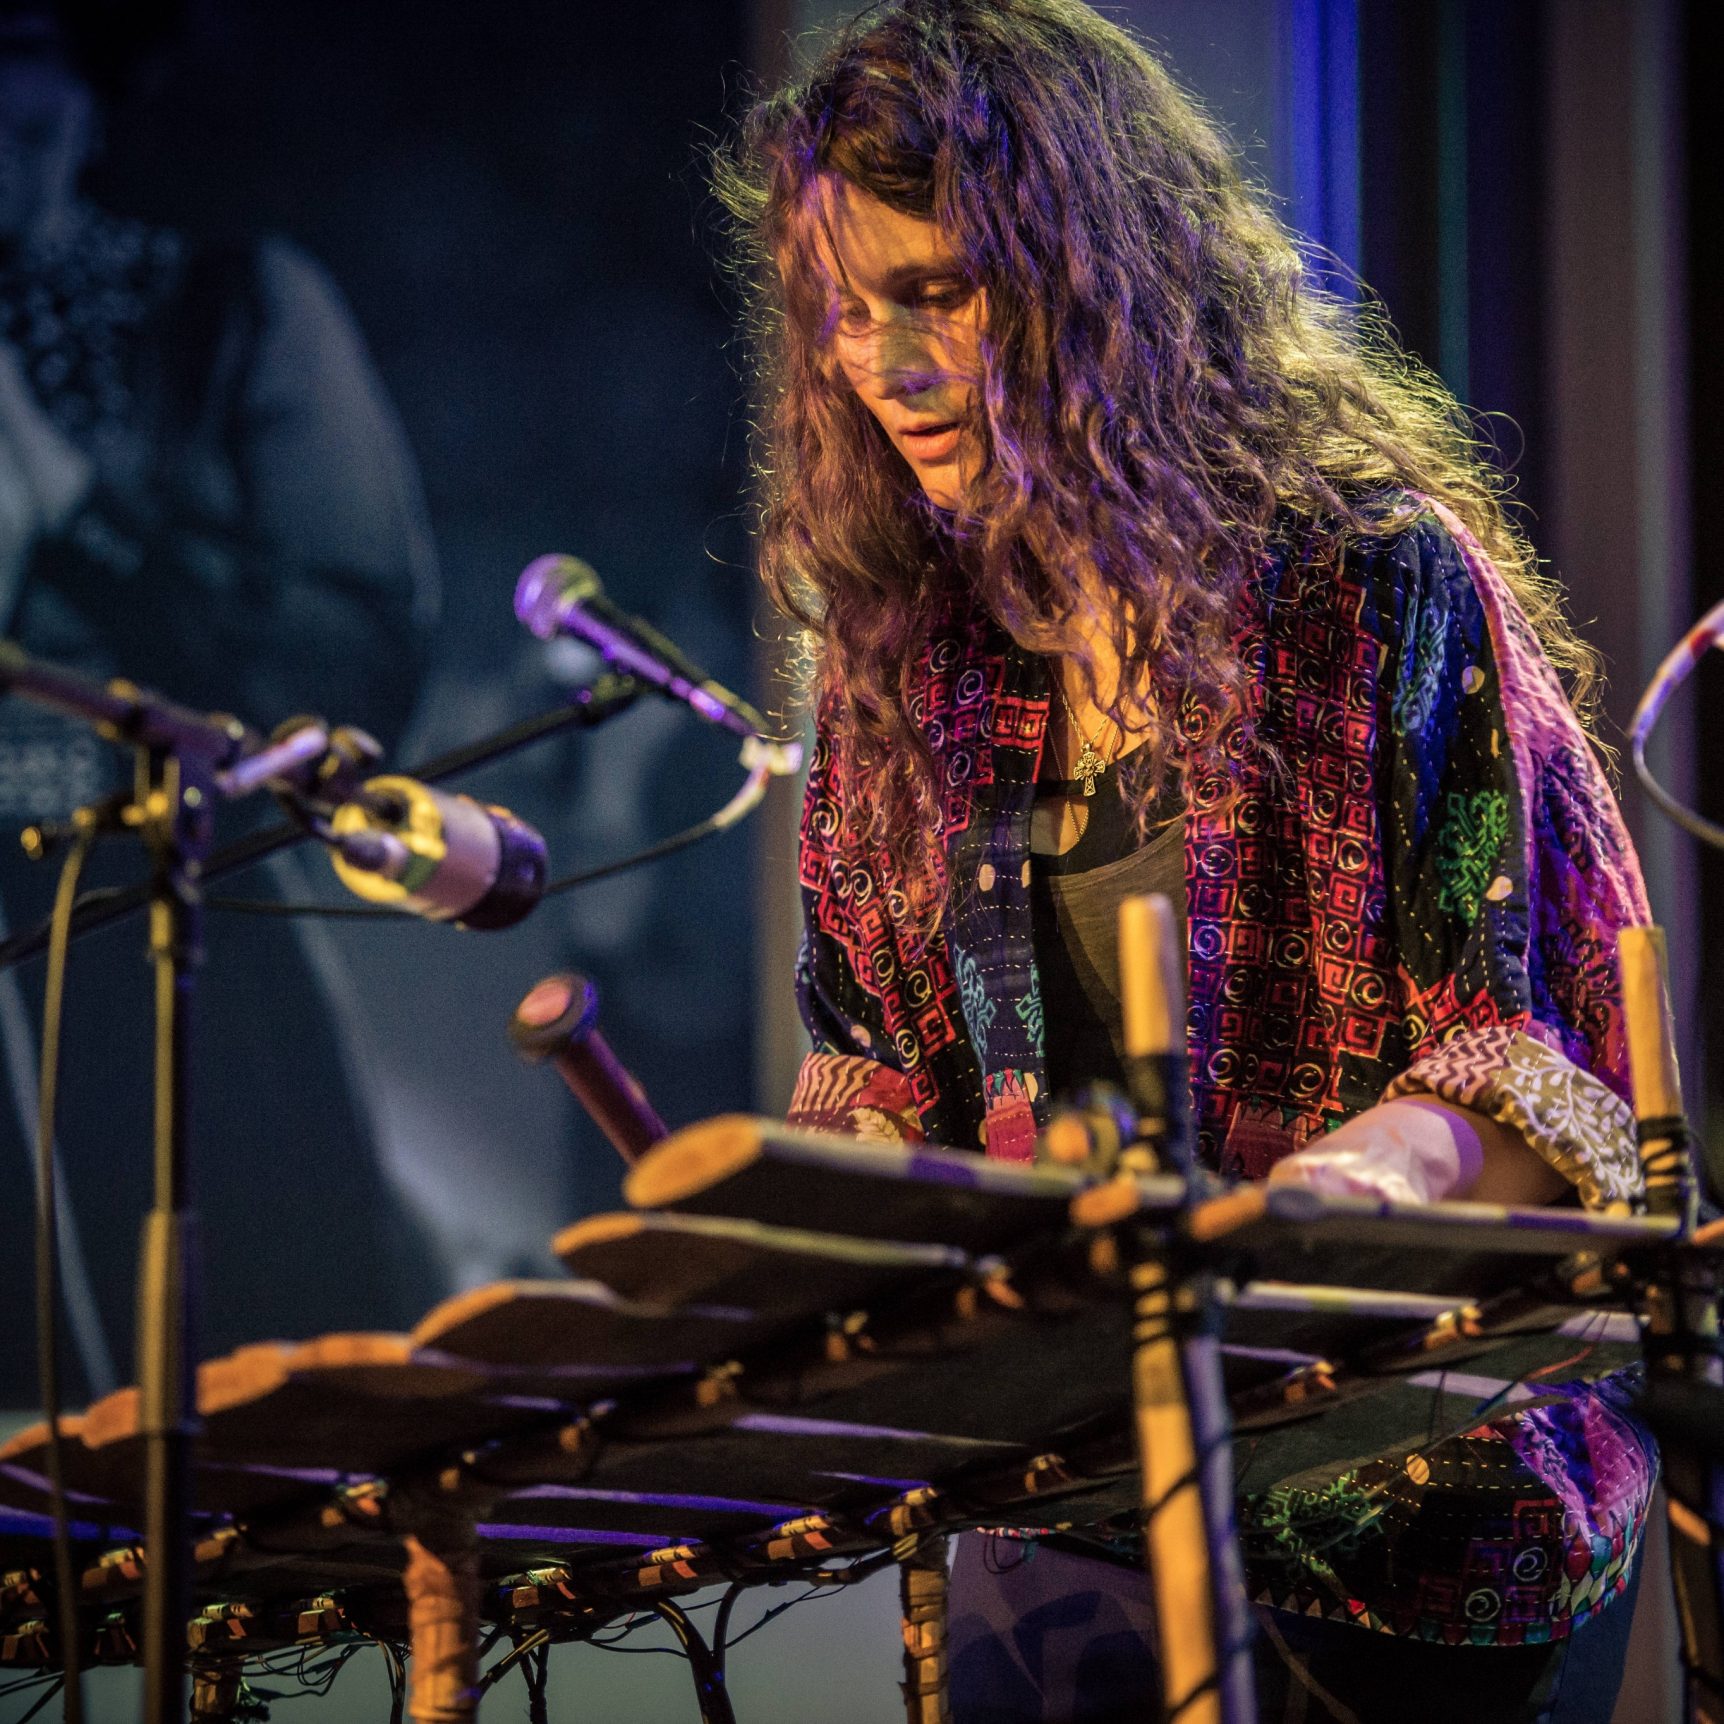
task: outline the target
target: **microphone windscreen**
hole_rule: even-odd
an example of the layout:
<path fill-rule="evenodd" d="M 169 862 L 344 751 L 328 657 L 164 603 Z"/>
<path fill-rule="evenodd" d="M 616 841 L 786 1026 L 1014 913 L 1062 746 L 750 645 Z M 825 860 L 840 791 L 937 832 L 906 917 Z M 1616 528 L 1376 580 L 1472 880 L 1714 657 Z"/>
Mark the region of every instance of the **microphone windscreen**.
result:
<path fill-rule="evenodd" d="M 540 639 L 552 640 L 564 627 L 569 609 L 603 599 L 603 586 L 595 570 L 583 560 L 563 553 L 548 553 L 531 561 L 518 579 L 514 602 L 517 619 Z"/>

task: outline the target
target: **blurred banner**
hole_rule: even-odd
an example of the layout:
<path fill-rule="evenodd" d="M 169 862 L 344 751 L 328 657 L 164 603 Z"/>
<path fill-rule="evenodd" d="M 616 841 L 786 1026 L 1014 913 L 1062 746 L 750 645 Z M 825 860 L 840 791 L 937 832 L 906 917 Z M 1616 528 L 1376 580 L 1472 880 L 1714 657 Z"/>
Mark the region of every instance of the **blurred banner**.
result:
<path fill-rule="evenodd" d="M 689 0 L 635 11 L 524 4 L 495 16 L 449 0 L 398 10 L 308 4 L 132 8 L 120 34 L 111 8 L 0 7 L 0 608 L 5 632 L 32 651 L 269 726 L 302 710 L 375 731 L 398 767 L 562 701 L 597 669 L 582 648 L 534 641 L 510 610 L 515 574 L 536 553 L 569 549 L 594 562 L 619 604 L 644 614 L 731 686 L 747 686 L 751 608 L 740 387 L 698 150 L 720 127 L 746 50 L 744 6 Z M 672 1124 L 751 1102 L 752 991 L 748 837 L 733 836 L 555 901 L 509 933 L 212 913 L 200 992 L 193 1104 L 196 1200 L 204 1221 L 206 1351 L 268 1336 L 407 1326 L 450 1287 L 546 1267 L 554 1228 L 615 1198 L 616 1157 L 548 1072 L 521 1067 L 504 1034 L 515 1001 L 546 971 L 576 968 L 599 984 L 605 1033 Z M 131 1376 L 132 1283 L 149 1170 L 149 988 L 139 919 L 80 943 L 71 968 L 62 1125 L 76 1350 L 92 1393 Z M 645 703 L 598 733 L 567 734 L 455 786 L 513 809 L 545 833 L 558 874 L 625 854 L 716 809 L 739 781 L 735 746 L 668 705 Z M 10 932 L 46 913 L 54 867 L 25 862 L 15 834 L 121 782 L 128 763 L 83 732 L 0 702 L 0 902 Z M 5 1094 L 0 1111 L 0 1299 L 29 1310 L 29 1157 L 41 961 L 0 978 Z M 344 901 L 315 847 L 223 882 L 224 898 Z M 0 1407 L 34 1401 L 28 1322 L 0 1338 Z M 98 855 L 96 883 L 140 878 L 142 853 L 115 842 Z"/>

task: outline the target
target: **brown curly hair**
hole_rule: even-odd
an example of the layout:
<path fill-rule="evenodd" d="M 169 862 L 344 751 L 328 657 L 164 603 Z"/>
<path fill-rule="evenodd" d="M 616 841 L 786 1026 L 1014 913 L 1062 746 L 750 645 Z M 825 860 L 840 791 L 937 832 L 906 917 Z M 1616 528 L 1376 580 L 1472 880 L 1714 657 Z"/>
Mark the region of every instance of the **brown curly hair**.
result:
<path fill-rule="evenodd" d="M 1379 310 L 1362 311 L 1323 287 L 1222 133 L 1141 44 L 1074 0 L 908 0 L 864 12 L 806 75 L 760 103 L 716 164 L 717 190 L 734 219 L 754 290 L 760 378 L 761 571 L 773 600 L 807 634 L 809 684 L 841 766 L 870 792 L 855 801 L 856 841 L 890 854 L 919 909 L 937 914 L 942 896 L 936 766 L 903 692 L 934 625 L 955 603 L 982 608 L 1029 650 L 1076 656 L 1094 694 L 1093 658 L 1074 622 L 1094 610 L 1094 583 L 1118 596 L 1109 620 L 1122 669 L 1110 716 L 1147 733 L 1128 783 L 1140 820 L 1167 775 L 1224 773 L 1220 726 L 1176 727 L 1180 708 L 1243 714 L 1232 623 L 1241 589 L 1290 520 L 1330 541 L 1399 524 L 1411 490 L 1445 502 L 1494 557 L 1583 708 L 1596 679 L 1596 656 L 1565 625 L 1554 584 L 1539 572 L 1467 416 L 1440 382 L 1401 351 Z M 987 306 L 973 425 L 983 464 L 955 515 L 936 510 L 839 373 L 832 349 L 834 295 L 819 245 L 820 190 L 833 176 L 941 229 Z"/>

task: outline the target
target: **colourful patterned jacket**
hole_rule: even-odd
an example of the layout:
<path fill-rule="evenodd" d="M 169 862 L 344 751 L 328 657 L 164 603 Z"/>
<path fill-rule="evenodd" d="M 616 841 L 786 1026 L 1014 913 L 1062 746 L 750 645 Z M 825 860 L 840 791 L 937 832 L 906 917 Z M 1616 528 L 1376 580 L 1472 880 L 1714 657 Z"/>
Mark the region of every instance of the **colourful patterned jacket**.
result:
<path fill-rule="evenodd" d="M 1186 838 L 1190 1070 L 1203 1158 L 1225 1174 L 1256 1178 L 1311 1137 L 1387 1097 L 1422 1090 L 1486 1112 L 1516 1127 L 1594 1206 L 1639 1194 L 1614 931 L 1650 919 L 1638 866 L 1607 783 L 1507 585 L 1459 521 L 1432 507 L 1406 529 L 1318 555 L 1278 552 L 1242 605 L 1237 633 L 1256 728 L 1290 770 L 1266 772 L 1231 728 L 1226 742 L 1239 794 L 1219 780 L 1190 786 Z M 807 927 L 798 992 L 813 1043 L 790 1112 L 798 1124 L 978 1147 L 1001 1159 L 1028 1160 L 1047 1109 L 1042 1015 L 1030 929 L 1028 825 L 1050 702 L 1045 664 L 984 619 L 956 618 L 931 640 L 907 700 L 941 767 L 948 911 L 931 942 L 905 931 L 891 862 L 854 842 L 849 815 L 869 790 L 843 781 L 823 734 L 815 742 L 799 856 Z M 1483 1428 L 1476 1440 L 1444 1446 L 1437 1475 L 1496 1467 L 1510 1442 L 1515 1505 L 1492 1539 L 1453 1546 L 1384 1591 L 1338 1573 L 1286 1529 L 1303 1512 L 1280 1492 L 1259 1502 L 1276 1531 L 1263 1595 L 1403 1633 L 1507 1641 L 1561 1634 L 1622 1584 L 1657 1463 L 1607 1388 Z M 1332 1526 L 1336 1489 L 1393 1494 L 1433 1468 L 1406 1456 L 1386 1477 L 1357 1468 L 1305 1505 Z"/>

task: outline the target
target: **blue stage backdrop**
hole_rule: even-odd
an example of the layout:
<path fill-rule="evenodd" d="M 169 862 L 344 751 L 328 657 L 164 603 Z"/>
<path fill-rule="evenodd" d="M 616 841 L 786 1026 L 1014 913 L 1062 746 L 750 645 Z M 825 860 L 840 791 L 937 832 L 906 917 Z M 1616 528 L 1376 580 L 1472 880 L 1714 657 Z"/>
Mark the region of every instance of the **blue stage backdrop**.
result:
<path fill-rule="evenodd" d="M 312 1 L 194 9 L 180 41 L 110 104 L 83 215 L 112 258 L 112 280 L 49 284 L 74 311 L 159 367 L 190 422 L 167 453 L 124 401 L 115 406 L 117 465 L 166 473 L 173 495 L 127 499 L 116 468 L 114 512 L 159 506 L 175 544 L 129 589 L 116 568 L 29 569 L 7 625 L 29 645 L 272 725 L 298 709 L 375 726 L 407 765 L 555 703 L 595 670 L 591 657 L 538 644 L 512 618 L 513 579 L 526 560 L 552 548 L 586 556 L 619 602 L 646 615 L 731 686 L 747 687 L 752 656 L 743 418 L 728 303 L 699 154 L 739 100 L 746 8 L 701 0 L 622 8 L 430 0 L 409 10 Z M 547 1070 L 522 1069 L 504 1038 L 513 1004 L 545 972 L 578 968 L 600 985 L 606 1033 L 672 1124 L 750 1104 L 753 1011 L 747 831 L 549 903 L 511 933 L 211 916 L 194 1144 L 206 1234 L 206 1351 L 270 1335 L 405 1326 L 449 1288 L 545 1266 L 556 1227 L 616 1199 L 617 1159 Z M 90 1388 L 131 1377 L 130 1287 L 149 1159 L 143 930 L 138 922 L 81 947 L 74 970 L 64 1131 Z M 733 744 L 672 707 L 645 703 L 603 731 L 544 744 L 461 785 L 539 826 L 558 874 L 632 851 L 719 806 L 740 779 Z M 0 756 L 6 844 L 41 801 L 28 769 L 56 747 L 49 802 L 104 780 L 85 743 L 21 733 Z M 230 896 L 341 899 L 319 854 L 229 882 Z M 38 964 L 7 995 L 9 1072 L 26 1091 Z M 43 910 L 52 884 L 7 857 L 2 883 L 13 929 Z M 50 397 L 57 364 L 21 309 L 5 334 Z M 26 1205 L 6 1208 L 6 1289 L 25 1299 Z M 0 1134 L 8 1190 L 26 1189 L 17 1095 Z M 244 641 L 202 633 L 255 586 L 259 611 Z M 0 1359 L 0 1405 L 31 1403 L 23 1347 Z M 95 439 L 76 402 L 65 410 L 67 435 Z M 138 323 L 178 330 L 164 358 Z M 142 871 L 137 858 L 114 856 L 109 878 Z M 84 632 L 60 627 L 70 591 Z"/>

